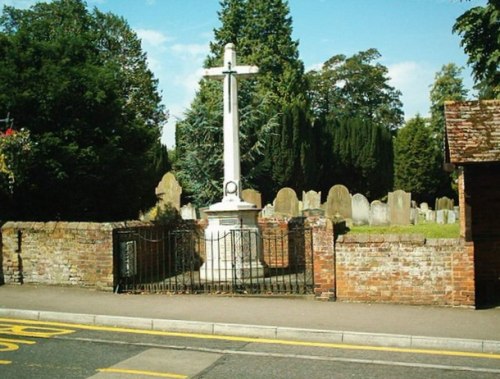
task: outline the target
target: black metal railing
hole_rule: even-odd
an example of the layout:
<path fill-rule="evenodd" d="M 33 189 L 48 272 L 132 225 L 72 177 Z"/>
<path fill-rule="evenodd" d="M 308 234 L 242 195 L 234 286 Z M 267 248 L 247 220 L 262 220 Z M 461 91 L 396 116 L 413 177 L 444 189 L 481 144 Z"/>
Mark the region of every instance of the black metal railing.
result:
<path fill-rule="evenodd" d="M 303 227 L 294 227 L 287 230 L 266 230 L 262 232 L 252 229 L 235 229 L 228 232 L 208 236 L 201 230 L 173 230 L 164 226 L 141 226 L 130 228 L 118 229 L 114 231 L 116 291 L 125 292 L 198 293 L 296 294 L 312 294 L 314 289 L 312 236 L 311 230 Z"/>

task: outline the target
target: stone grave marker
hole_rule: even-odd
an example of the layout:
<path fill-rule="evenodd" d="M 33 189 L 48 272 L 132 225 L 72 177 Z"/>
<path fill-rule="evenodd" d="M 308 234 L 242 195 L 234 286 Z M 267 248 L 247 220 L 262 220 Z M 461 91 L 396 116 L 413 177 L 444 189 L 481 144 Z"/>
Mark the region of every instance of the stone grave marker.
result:
<path fill-rule="evenodd" d="M 389 225 L 388 205 L 378 200 L 376 200 L 371 203 L 369 221 L 370 225 L 375 226 L 384 226 Z"/>
<path fill-rule="evenodd" d="M 273 218 L 275 215 L 274 206 L 270 204 L 268 204 L 262 209 L 261 213 L 261 217 L 264 218 Z"/>
<path fill-rule="evenodd" d="M 447 216 L 447 222 L 448 224 L 452 224 L 456 223 L 457 219 L 456 214 L 454 210 L 449 210 Z"/>
<path fill-rule="evenodd" d="M 436 211 L 436 222 L 439 224 L 445 224 L 446 222 L 447 210 L 441 209 Z"/>
<path fill-rule="evenodd" d="M 303 205 L 303 210 L 314 210 L 321 209 L 321 192 L 318 192 L 311 190 L 307 192 L 303 191 L 302 197 Z"/>
<path fill-rule="evenodd" d="M 155 194 L 157 195 L 158 199 L 158 206 L 161 207 L 165 206 L 169 204 L 173 207 L 178 211 L 180 211 L 180 199 L 182 191 L 181 187 L 177 181 L 173 173 L 167 172 L 162 178 L 155 190 Z"/>
<path fill-rule="evenodd" d="M 368 199 L 363 195 L 358 193 L 358 194 L 353 195 L 352 200 L 352 219 L 354 225 L 365 225 L 369 223 L 370 213 L 370 205 Z"/>
<path fill-rule="evenodd" d="M 454 206 L 454 200 L 447 197 L 440 197 L 442 198 L 437 198 L 435 202 L 435 210 L 453 210 Z"/>
<path fill-rule="evenodd" d="M 286 187 L 280 190 L 277 194 L 276 198 L 274 202 L 274 207 L 275 215 L 278 216 L 290 218 L 297 217 L 300 215 L 299 208 L 299 201 L 295 192 L 293 189 Z"/>
<path fill-rule="evenodd" d="M 391 225 L 409 225 L 411 222 L 411 193 L 408 193 L 402 190 L 398 190 L 393 192 L 389 192 L 388 196 L 389 218 Z"/>
<path fill-rule="evenodd" d="M 187 220 L 196 220 L 197 218 L 196 213 L 196 209 L 191 203 L 187 203 L 189 204 L 182 206 L 180 211 L 181 217 L 182 219 Z"/>
<path fill-rule="evenodd" d="M 244 189 L 241 194 L 243 201 L 253 204 L 258 208 L 262 208 L 262 197 L 260 192 L 256 190 L 252 189 Z"/>
<path fill-rule="evenodd" d="M 424 202 L 420 204 L 420 210 L 423 212 L 425 212 L 429 210 L 429 208 L 428 203 Z"/>
<path fill-rule="evenodd" d="M 334 185 L 329 191 L 327 198 L 325 213 L 326 216 L 333 219 L 338 215 L 340 215 L 342 219 L 348 220 L 352 220 L 352 201 L 351 196 L 348 189 L 343 185 Z"/>

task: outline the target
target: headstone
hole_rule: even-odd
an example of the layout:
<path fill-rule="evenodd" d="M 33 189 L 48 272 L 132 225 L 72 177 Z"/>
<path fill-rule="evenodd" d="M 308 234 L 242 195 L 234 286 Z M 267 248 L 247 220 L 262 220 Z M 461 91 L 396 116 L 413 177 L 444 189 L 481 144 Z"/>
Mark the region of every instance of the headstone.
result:
<path fill-rule="evenodd" d="M 378 200 L 376 200 L 371 203 L 369 221 L 371 226 L 384 226 L 389 224 L 389 218 L 388 209 L 388 205 Z"/>
<path fill-rule="evenodd" d="M 290 188 L 286 187 L 279 191 L 274 202 L 274 207 L 275 215 L 278 216 L 290 218 L 297 217 L 300 215 L 299 208 L 299 202 L 296 194 L 294 190 Z"/>
<path fill-rule="evenodd" d="M 187 220 L 196 220 L 196 209 L 191 203 L 187 203 L 189 204 L 182 206 L 180 211 L 181 217 L 182 219 Z"/>
<path fill-rule="evenodd" d="M 455 211 L 453 210 L 449 210 L 451 211 L 448 211 L 447 223 L 449 224 L 453 224 L 456 223 L 457 220 Z"/>
<path fill-rule="evenodd" d="M 389 220 L 392 225 L 409 225 L 411 218 L 411 194 L 406 192 L 402 190 L 397 190 L 388 194 Z"/>
<path fill-rule="evenodd" d="M 314 210 L 321 209 L 321 192 L 318 192 L 311 190 L 307 192 L 303 192 L 302 196 L 303 206 L 303 210 Z"/>
<path fill-rule="evenodd" d="M 253 204 L 258 208 L 262 208 L 262 199 L 261 194 L 260 192 L 253 189 L 246 189 L 242 191 L 242 197 L 243 201 Z"/>
<path fill-rule="evenodd" d="M 428 203 L 424 202 L 420 204 L 420 210 L 424 212 L 427 212 L 425 211 L 429 210 L 429 208 Z"/>
<path fill-rule="evenodd" d="M 435 202 L 435 210 L 453 210 L 454 206 L 454 200 L 447 197 L 440 197 L 442 198 L 437 198 Z"/>
<path fill-rule="evenodd" d="M 329 191 L 326 204 L 325 215 L 330 218 L 335 218 L 338 214 L 343 219 L 352 219 L 352 200 L 349 191 L 346 186 L 340 185 L 334 185 Z"/>
<path fill-rule="evenodd" d="M 161 208 L 169 204 L 180 212 L 180 198 L 182 191 L 182 189 L 175 177 L 171 172 L 167 172 L 162 178 L 155 190 L 155 192 L 158 198 L 158 206 Z"/>
<path fill-rule="evenodd" d="M 361 194 L 355 194 L 352 198 L 352 219 L 354 225 L 365 225 L 369 223 L 370 211 L 370 206 L 369 202 L 365 196 Z"/>
<path fill-rule="evenodd" d="M 441 209 L 436 211 L 436 222 L 439 224 L 445 224 L 446 222 L 447 210 L 446 210 Z"/>
<path fill-rule="evenodd" d="M 264 218 L 273 218 L 275 215 L 274 206 L 270 204 L 268 204 L 262 209 L 261 213 L 261 217 Z"/>
<path fill-rule="evenodd" d="M 435 222 L 436 220 L 436 211 L 430 210 L 429 210 L 425 213 L 425 217 L 426 221 L 431 222 Z"/>

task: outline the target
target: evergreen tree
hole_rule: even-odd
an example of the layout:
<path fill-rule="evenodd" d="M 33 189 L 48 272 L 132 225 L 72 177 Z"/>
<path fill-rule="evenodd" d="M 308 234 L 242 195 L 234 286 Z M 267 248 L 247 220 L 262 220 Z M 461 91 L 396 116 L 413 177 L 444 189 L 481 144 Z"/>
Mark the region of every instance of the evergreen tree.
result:
<path fill-rule="evenodd" d="M 445 124 L 444 105 L 445 101 L 461 101 L 465 100 L 468 92 L 464 87 L 462 79 L 460 76 L 462 69 L 452 63 L 450 63 L 443 66 L 439 72 L 435 74 L 435 79 L 430 91 L 431 109 L 430 107 L 431 119 L 430 126 L 433 134 L 432 137 L 438 150 L 440 161 L 444 163 L 445 143 Z M 439 184 L 437 189 L 438 195 L 445 195 L 450 197 L 457 196 L 453 188 L 455 173 L 449 174 L 442 170 L 439 173 Z"/>
<path fill-rule="evenodd" d="M 442 164 L 440 152 L 433 140 L 432 130 L 424 118 L 418 116 L 408 121 L 403 128 L 399 129 L 394 142 L 394 188 L 404 190 L 412 193 L 412 198 L 420 202 L 425 201 L 430 202 L 434 200 L 438 191 L 440 177 L 442 170 Z"/>
<path fill-rule="evenodd" d="M 468 92 L 464 87 L 462 78 L 460 77 L 462 69 L 457 66 L 453 63 L 448 63 L 450 64 L 443 65 L 440 71 L 435 76 L 434 82 L 431 88 L 430 94 L 431 108 L 431 125 L 435 138 L 438 143 L 440 148 L 444 148 L 445 125 L 444 112 L 444 105 L 445 101 L 464 101 Z"/>
<path fill-rule="evenodd" d="M 317 71 L 312 71 L 307 74 L 310 84 L 309 95 L 311 99 L 312 107 L 315 117 L 332 120 L 336 119 L 361 118 L 370 122 L 384 127 L 392 131 L 396 130 L 403 122 L 402 104 L 400 100 L 401 92 L 389 85 L 388 69 L 380 63 L 373 63 L 380 58 L 380 54 L 375 48 L 360 52 L 348 58 L 344 55 L 336 55 L 326 61 L 321 69 Z"/>
<path fill-rule="evenodd" d="M 96 10 L 89 12 L 82 0 L 59 0 L 49 3 L 39 3 L 24 11 L 5 6 L 0 22 L 0 41 L 2 56 L 2 68 L 0 74 L 0 115 L 10 112 L 17 124 L 29 130 L 33 142 L 31 166 L 27 168 L 25 185 L 17 189 L 12 199 L 0 200 L 3 216 L 28 219 L 111 220 L 137 217 L 138 211 L 154 202 L 154 187 L 163 173 L 158 171 L 165 167 L 165 155 L 159 154 L 161 127 L 166 118 L 157 89 L 157 83 L 147 66 L 145 54 L 141 50 L 139 39 L 122 18 Z"/>
<path fill-rule="evenodd" d="M 263 192 L 264 199 L 271 199 L 279 188 L 285 185 L 291 186 L 300 192 L 307 181 L 306 173 L 314 174 L 307 166 L 312 166 L 309 154 L 311 134 L 307 100 L 303 96 L 305 85 L 302 62 L 298 58 L 297 42 L 291 39 L 292 27 L 288 6 L 283 0 L 222 0 L 219 16 L 222 26 L 214 31 L 215 39 L 211 44 L 211 51 L 204 64 L 209 67 L 222 65 L 224 47 L 229 41 L 236 44 L 238 63 L 258 65 L 260 71 L 256 77 L 239 83 L 240 125 L 240 141 L 242 161 L 242 172 L 244 183 Z M 200 205 L 206 205 L 219 196 L 215 191 L 222 181 L 222 141 L 212 148 L 207 146 L 219 140 L 222 132 L 222 104 L 210 112 L 202 111 L 207 105 L 202 103 L 214 104 L 223 97 L 221 84 L 207 84 L 203 82 L 185 118 L 177 127 L 177 169 L 184 185 Z M 212 158 L 209 171 L 202 178 L 199 174 L 200 163 Z M 188 131 L 206 127 L 203 145 L 195 134 Z M 211 193 L 202 196 L 192 191 L 196 188 L 212 188 Z"/>
<path fill-rule="evenodd" d="M 315 117 L 314 128 L 318 138 L 317 144 L 321 147 L 319 162 L 323 180 L 318 187 L 326 193 L 332 184 L 343 183 L 352 191 L 363 193 L 372 198 L 382 197 L 393 186 L 393 158 L 392 133 L 402 122 L 402 105 L 400 99 L 400 93 L 388 84 L 387 68 L 378 63 L 372 63 L 381 56 L 376 49 L 370 49 L 348 58 L 343 55 L 337 55 L 326 61 L 321 70 L 309 72 L 307 76 L 309 83 L 309 94 L 312 111 Z"/>

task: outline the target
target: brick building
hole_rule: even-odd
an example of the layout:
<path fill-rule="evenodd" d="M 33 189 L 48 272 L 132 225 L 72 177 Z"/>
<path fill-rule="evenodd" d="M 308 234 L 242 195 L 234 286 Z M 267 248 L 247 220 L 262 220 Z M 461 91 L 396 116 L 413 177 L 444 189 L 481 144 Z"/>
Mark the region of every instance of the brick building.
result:
<path fill-rule="evenodd" d="M 484 101 L 450 102 L 445 103 L 447 162 L 458 168 L 459 176 L 459 196 L 461 215 L 461 236 L 472 251 L 474 259 L 474 273 L 475 297 L 477 306 L 500 305 L 500 100 L 486 100 Z"/>

